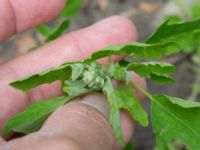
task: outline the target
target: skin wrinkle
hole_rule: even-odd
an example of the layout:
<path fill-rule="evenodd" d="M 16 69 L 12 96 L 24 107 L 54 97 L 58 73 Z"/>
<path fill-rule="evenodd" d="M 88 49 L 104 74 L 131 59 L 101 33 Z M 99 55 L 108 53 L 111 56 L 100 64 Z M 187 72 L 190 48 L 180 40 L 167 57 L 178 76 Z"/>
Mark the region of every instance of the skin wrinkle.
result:
<path fill-rule="evenodd" d="M 71 149 L 76 150 L 83 150 L 80 144 L 79 144 L 72 139 L 67 139 L 63 137 L 55 137 L 53 138 L 48 138 L 45 140 L 39 141 L 36 143 L 35 144 L 31 143 L 28 145 L 26 145 L 22 148 L 25 150 L 33 149 L 33 150 L 37 149 L 38 150 L 47 150 L 45 149 L 52 150 L 73 150 Z M 20 146 L 22 145 L 19 145 L 16 150 L 21 150 Z"/>
<path fill-rule="evenodd" d="M 25 149 L 26 147 L 30 147 L 30 145 L 36 145 L 36 146 L 41 144 L 42 143 L 50 140 L 59 139 L 65 139 L 65 142 L 70 141 L 75 141 L 77 140 L 61 135 L 56 135 L 52 133 L 54 132 L 48 131 L 45 131 L 41 132 L 37 132 L 30 134 L 25 137 L 23 137 L 20 139 L 16 139 L 12 141 L 7 144 L 7 147 L 10 147 L 11 150 L 13 150 L 12 145 L 16 146 L 15 150 L 16 150 L 16 148 L 24 147 L 23 148 Z M 78 142 L 75 143 L 78 144 Z"/>
<path fill-rule="evenodd" d="M 38 133 L 40 132 L 36 132 L 34 133 L 33 133 L 21 138 L 15 139 L 9 142 L 7 145 L 10 145 L 11 143 L 10 149 L 12 150 L 12 145 L 16 145 L 14 146 L 21 148 L 19 147 L 25 146 L 23 147 L 27 146 L 30 146 L 30 144 L 35 145 L 33 144 L 37 145 L 38 143 L 43 141 L 47 139 L 48 137 L 46 135 L 42 135 Z"/>
<path fill-rule="evenodd" d="M 41 100 L 45 99 L 49 99 L 53 97 L 60 96 L 64 94 L 63 91 L 59 90 L 61 89 L 61 82 L 57 80 L 58 81 L 55 81 L 49 84 L 44 84 L 37 87 L 33 89 L 31 89 L 28 93 L 27 91 L 28 99 L 29 97 L 31 103 L 34 103 Z M 55 87 L 53 88 L 48 88 L 50 87 Z M 48 93 L 45 91 L 49 91 Z"/>
<path fill-rule="evenodd" d="M 81 59 L 78 60 L 83 60 L 88 57 L 86 56 L 84 50 L 85 48 L 82 46 L 86 44 L 82 44 L 84 43 L 79 41 L 81 40 L 75 40 L 77 39 L 76 34 L 71 34 L 71 37 L 69 38 L 74 39 L 72 40 L 76 42 L 73 43 L 73 48 L 77 50 L 79 50 L 80 54 L 79 52 L 80 56 L 81 57 L 77 57 Z M 88 47 L 87 50 L 88 51 L 89 51 Z M 87 51 L 86 55 L 88 53 Z"/>
<path fill-rule="evenodd" d="M 68 139 L 61 137 L 58 137 L 54 138 L 48 139 L 44 141 L 43 141 L 36 145 L 33 145 L 32 149 L 45 150 L 43 149 L 47 150 L 45 149 L 52 150 L 59 150 L 57 149 L 62 150 L 81 150 L 85 149 L 85 148 L 74 140 L 72 139 Z M 27 147 L 29 148 L 28 145 Z"/>
<path fill-rule="evenodd" d="M 0 24 L 0 41 L 3 41 L 14 33 L 14 24 L 12 11 L 9 3 L 8 0 L 0 0 L 0 21 L 1 19 Z M 8 27 L 9 29 L 9 30 L 7 29 Z"/>
<path fill-rule="evenodd" d="M 43 97 L 43 95 L 41 91 L 41 87 L 37 87 L 36 89 L 32 89 L 28 92 L 27 93 L 27 99 L 31 104 L 37 101 L 34 95 L 35 95 L 36 92 L 37 94 L 37 98 L 39 94 L 40 97 Z"/>
<path fill-rule="evenodd" d="M 14 80 L 20 78 L 20 75 L 18 74 L 18 70 L 16 70 L 13 66 L 8 63 L 7 62 L 6 68 L 8 69 L 8 73 L 9 72 L 13 75 L 15 76 L 11 77 L 13 78 L 9 80 Z"/>
<path fill-rule="evenodd" d="M 6 67 L 8 70 L 9 71 L 10 71 L 13 76 L 14 74 L 13 79 L 14 77 L 13 81 L 22 77 L 18 74 L 18 70 L 16 70 L 13 66 L 8 63 L 7 63 Z M 32 104 L 31 98 L 29 94 L 29 91 L 28 93 L 24 93 L 25 97 L 27 97 L 26 100 L 27 98 L 27 102 L 25 103 L 30 104 Z M 12 82 L 11 80 L 10 82 Z"/>
<path fill-rule="evenodd" d="M 0 150 L 15 150 L 17 148 L 14 144 L 10 143 L 8 144 L 7 142 L 0 145 Z"/>
<path fill-rule="evenodd" d="M 33 89 L 28 92 L 27 91 L 28 99 L 28 100 L 31 104 L 36 102 L 40 100 L 46 99 L 45 96 L 44 89 L 40 86 L 38 87 L 37 87 Z"/>
<path fill-rule="evenodd" d="M 84 113 L 80 112 L 80 109 L 72 110 L 68 111 L 70 110 L 65 111 L 65 113 L 68 113 L 77 114 L 82 117 L 88 119 L 98 125 L 105 133 L 108 137 L 112 138 L 113 137 L 109 134 L 108 133 L 105 129 L 105 126 L 103 126 L 102 123 L 105 125 L 107 125 L 108 128 L 110 128 L 110 124 L 109 126 L 108 123 L 106 119 L 101 113 L 100 111 L 91 106 L 87 104 L 82 103 L 78 103 L 76 107 L 78 107 L 78 105 L 85 107 L 85 109 L 88 109 L 88 110 L 86 110 L 87 113 Z M 92 114 L 99 117 L 97 120 L 96 117 L 92 116 L 91 113 L 89 113 L 88 114 L 90 108 L 91 111 L 89 112 L 93 112 L 95 114 Z M 69 108 L 71 104 L 72 106 L 72 108 L 75 103 L 72 102 L 73 103 L 69 104 L 68 105 Z M 59 108 L 62 109 L 65 107 L 63 106 L 61 107 Z M 101 119 L 100 121 L 99 118 Z"/>
<path fill-rule="evenodd" d="M 55 18 L 64 7 L 66 2 L 66 0 L 48 0 L 48 3 L 46 3 L 46 0 L 0 0 L 0 21 L 1 19 L 0 26 L 0 41 L 4 41 L 8 38 L 17 33 L 28 30 L 28 29 L 32 29 L 41 24 L 45 23 L 54 18 Z"/>
<path fill-rule="evenodd" d="M 22 32 L 28 29 L 31 29 L 43 23 L 45 23 L 51 19 L 55 18 L 59 13 L 61 9 L 65 6 L 66 0 L 48 0 L 48 3 L 46 3 L 46 0 L 10 0 L 10 2 L 12 6 L 16 16 L 16 31 L 17 33 Z"/>
<path fill-rule="evenodd" d="M 0 116 L 0 121 L 3 120 L 7 121 L 5 120 L 9 119 L 4 117 L 8 115 L 11 116 L 19 112 L 12 108 L 16 106 L 12 101 L 7 101 L 7 99 L 15 99 L 13 98 L 19 99 L 20 97 L 20 102 L 24 104 L 25 105 L 20 106 L 20 107 L 22 110 L 26 107 L 24 106 L 29 104 L 27 100 L 27 95 L 23 93 L 16 90 L 8 85 L 8 83 L 9 83 L 15 79 L 17 75 L 13 71 L 9 66 L 7 67 L 5 67 L 1 66 L 0 69 L 0 89 L 2 98 L 0 107 L 1 111 Z M 6 89 L 8 90 L 9 88 L 10 94 L 8 95 L 6 95 Z M 2 125 L 6 122 L 1 122 L 0 125 L 0 129 L 4 126 Z M 7 76 L 8 75 L 11 77 L 7 78 Z"/>
<path fill-rule="evenodd" d="M 106 96 L 97 92 L 93 92 L 87 95 L 84 95 L 78 102 L 89 105 L 90 106 L 95 108 L 96 109 L 100 112 L 101 112 L 102 116 L 103 114 L 105 118 L 108 119 L 109 113 L 109 104 L 107 100 L 106 101 Z"/>
<path fill-rule="evenodd" d="M 11 4 L 10 0 L 7 0 L 11 10 L 13 16 L 14 28 L 14 33 L 12 34 L 16 34 L 17 32 L 17 27 L 16 20 L 16 16 L 15 13 L 16 15 L 14 8 L 13 10 L 12 2 Z"/>
<path fill-rule="evenodd" d="M 102 143 L 99 138 L 102 137 L 104 140 L 106 137 L 107 144 L 115 146 L 117 145 L 118 147 L 118 143 L 115 143 L 115 138 L 113 133 L 111 127 L 105 118 L 99 111 L 92 107 L 87 105 L 87 104 L 76 103 L 72 103 L 62 107 L 56 112 L 58 113 L 53 114 L 51 119 L 47 121 L 43 127 L 40 132 L 49 131 L 53 132 L 58 135 L 61 134 L 66 134 L 67 137 L 71 137 L 71 136 L 79 139 L 77 135 L 79 133 L 70 133 L 71 130 L 77 130 L 76 125 L 75 125 L 77 121 L 83 123 L 82 128 L 79 132 L 83 134 L 84 136 L 84 133 L 93 134 L 95 131 L 100 133 L 96 133 L 97 137 L 95 135 L 92 139 L 96 142 L 100 142 L 102 146 Z M 69 118 L 67 122 L 59 122 L 58 117 L 60 113 L 68 114 L 66 115 L 69 116 L 73 116 Z M 67 124 L 71 119 L 72 123 L 65 129 L 64 125 Z M 83 143 L 87 142 L 85 140 L 87 139 L 80 139 Z M 72 121 L 72 117 L 76 118 L 74 121 L 73 119 Z M 91 129 L 93 132 L 90 132 Z"/>

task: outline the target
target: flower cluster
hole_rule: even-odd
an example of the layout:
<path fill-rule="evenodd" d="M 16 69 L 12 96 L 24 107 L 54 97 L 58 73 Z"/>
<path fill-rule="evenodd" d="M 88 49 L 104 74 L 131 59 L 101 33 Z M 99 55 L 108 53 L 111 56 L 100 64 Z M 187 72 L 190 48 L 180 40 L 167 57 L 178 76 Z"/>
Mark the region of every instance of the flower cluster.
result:
<path fill-rule="evenodd" d="M 102 89 L 103 86 L 105 82 L 105 73 L 104 69 L 100 64 L 96 63 L 91 63 L 93 64 L 88 65 L 83 73 L 83 81 L 87 84 L 89 88 L 98 89 Z"/>

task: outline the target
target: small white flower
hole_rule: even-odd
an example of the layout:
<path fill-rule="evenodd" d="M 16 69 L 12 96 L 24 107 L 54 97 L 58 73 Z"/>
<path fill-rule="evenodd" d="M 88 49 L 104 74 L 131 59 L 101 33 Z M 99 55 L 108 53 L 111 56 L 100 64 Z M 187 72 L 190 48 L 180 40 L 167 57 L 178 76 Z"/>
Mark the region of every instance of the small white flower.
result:
<path fill-rule="evenodd" d="M 102 76 L 103 72 L 101 67 L 100 69 L 96 64 L 92 64 L 89 66 L 88 67 L 86 71 L 84 71 L 83 76 L 83 80 L 88 86 L 88 87 L 96 89 L 101 89 L 104 84 L 104 78 L 102 78 L 103 74 Z"/>

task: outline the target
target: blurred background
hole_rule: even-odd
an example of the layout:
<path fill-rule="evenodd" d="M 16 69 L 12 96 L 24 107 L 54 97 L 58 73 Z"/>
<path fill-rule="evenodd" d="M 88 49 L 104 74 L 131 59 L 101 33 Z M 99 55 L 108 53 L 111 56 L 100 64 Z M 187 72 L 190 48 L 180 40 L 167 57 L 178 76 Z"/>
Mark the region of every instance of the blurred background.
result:
<path fill-rule="evenodd" d="M 144 41 L 160 23 L 167 19 L 170 19 L 175 22 L 183 20 L 195 19 L 200 17 L 200 4 L 199 0 L 81 0 L 79 5 L 70 7 L 78 13 L 69 14 L 69 12 L 65 12 L 58 18 L 50 22 L 45 26 L 41 26 L 36 30 L 31 30 L 13 37 L 6 41 L 0 43 L 0 64 L 22 54 L 27 53 L 35 48 L 45 44 L 45 35 L 44 31 L 49 28 L 56 29 L 66 18 L 71 21 L 70 26 L 65 32 L 66 33 L 88 26 L 106 17 L 114 15 L 122 15 L 131 19 L 137 27 L 139 35 L 139 41 Z M 177 96 L 182 98 L 199 99 L 200 87 L 200 69 L 198 69 L 200 65 L 200 51 L 198 47 L 190 47 L 178 55 L 174 55 L 163 59 L 165 61 L 177 65 L 177 70 L 174 76 L 177 81 L 175 84 L 162 86 L 153 84 L 148 81 L 148 89 L 153 93 L 165 93 L 173 96 Z M 138 125 L 134 136 L 131 142 L 133 143 L 135 150 L 152 150 L 155 142 L 151 126 L 144 128 Z M 145 100 L 144 106 L 149 113 L 150 110 L 149 101 Z"/>

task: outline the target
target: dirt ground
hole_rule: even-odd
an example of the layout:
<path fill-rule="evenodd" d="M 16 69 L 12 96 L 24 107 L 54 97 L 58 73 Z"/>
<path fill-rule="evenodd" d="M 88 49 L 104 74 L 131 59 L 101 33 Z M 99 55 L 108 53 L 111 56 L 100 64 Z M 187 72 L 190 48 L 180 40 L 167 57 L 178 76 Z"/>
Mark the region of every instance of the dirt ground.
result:
<path fill-rule="evenodd" d="M 162 11 L 165 6 L 168 5 L 168 0 L 86 0 L 80 11 L 79 15 L 72 21 L 72 25 L 70 31 L 85 27 L 103 18 L 113 15 L 123 15 L 129 17 L 135 24 L 138 30 L 139 36 L 139 41 L 143 41 L 154 29 L 158 22 L 160 22 L 159 15 Z M 148 82 L 148 89 L 153 93 L 164 93 L 175 96 L 178 96 L 182 98 L 186 98 L 190 95 L 192 83 L 194 82 L 195 77 L 194 73 L 190 68 L 190 60 L 186 58 L 176 62 L 177 67 L 177 71 L 174 75 L 177 80 L 177 83 L 170 85 L 161 86 L 152 84 L 153 83 Z M 4 62 L 16 56 L 26 53 L 28 48 L 34 47 L 35 44 L 40 42 L 38 36 L 34 30 L 32 30 L 14 37 L 4 42 L 0 42 L 0 63 Z M 134 144 L 135 150 L 152 150 L 155 142 L 151 126 L 144 128 L 137 126 L 136 132 L 134 136 L 132 141 Z M 148 100 L 144 101 L 144 105 L 147 111 L 150 112 L 150 105 Z"/>

